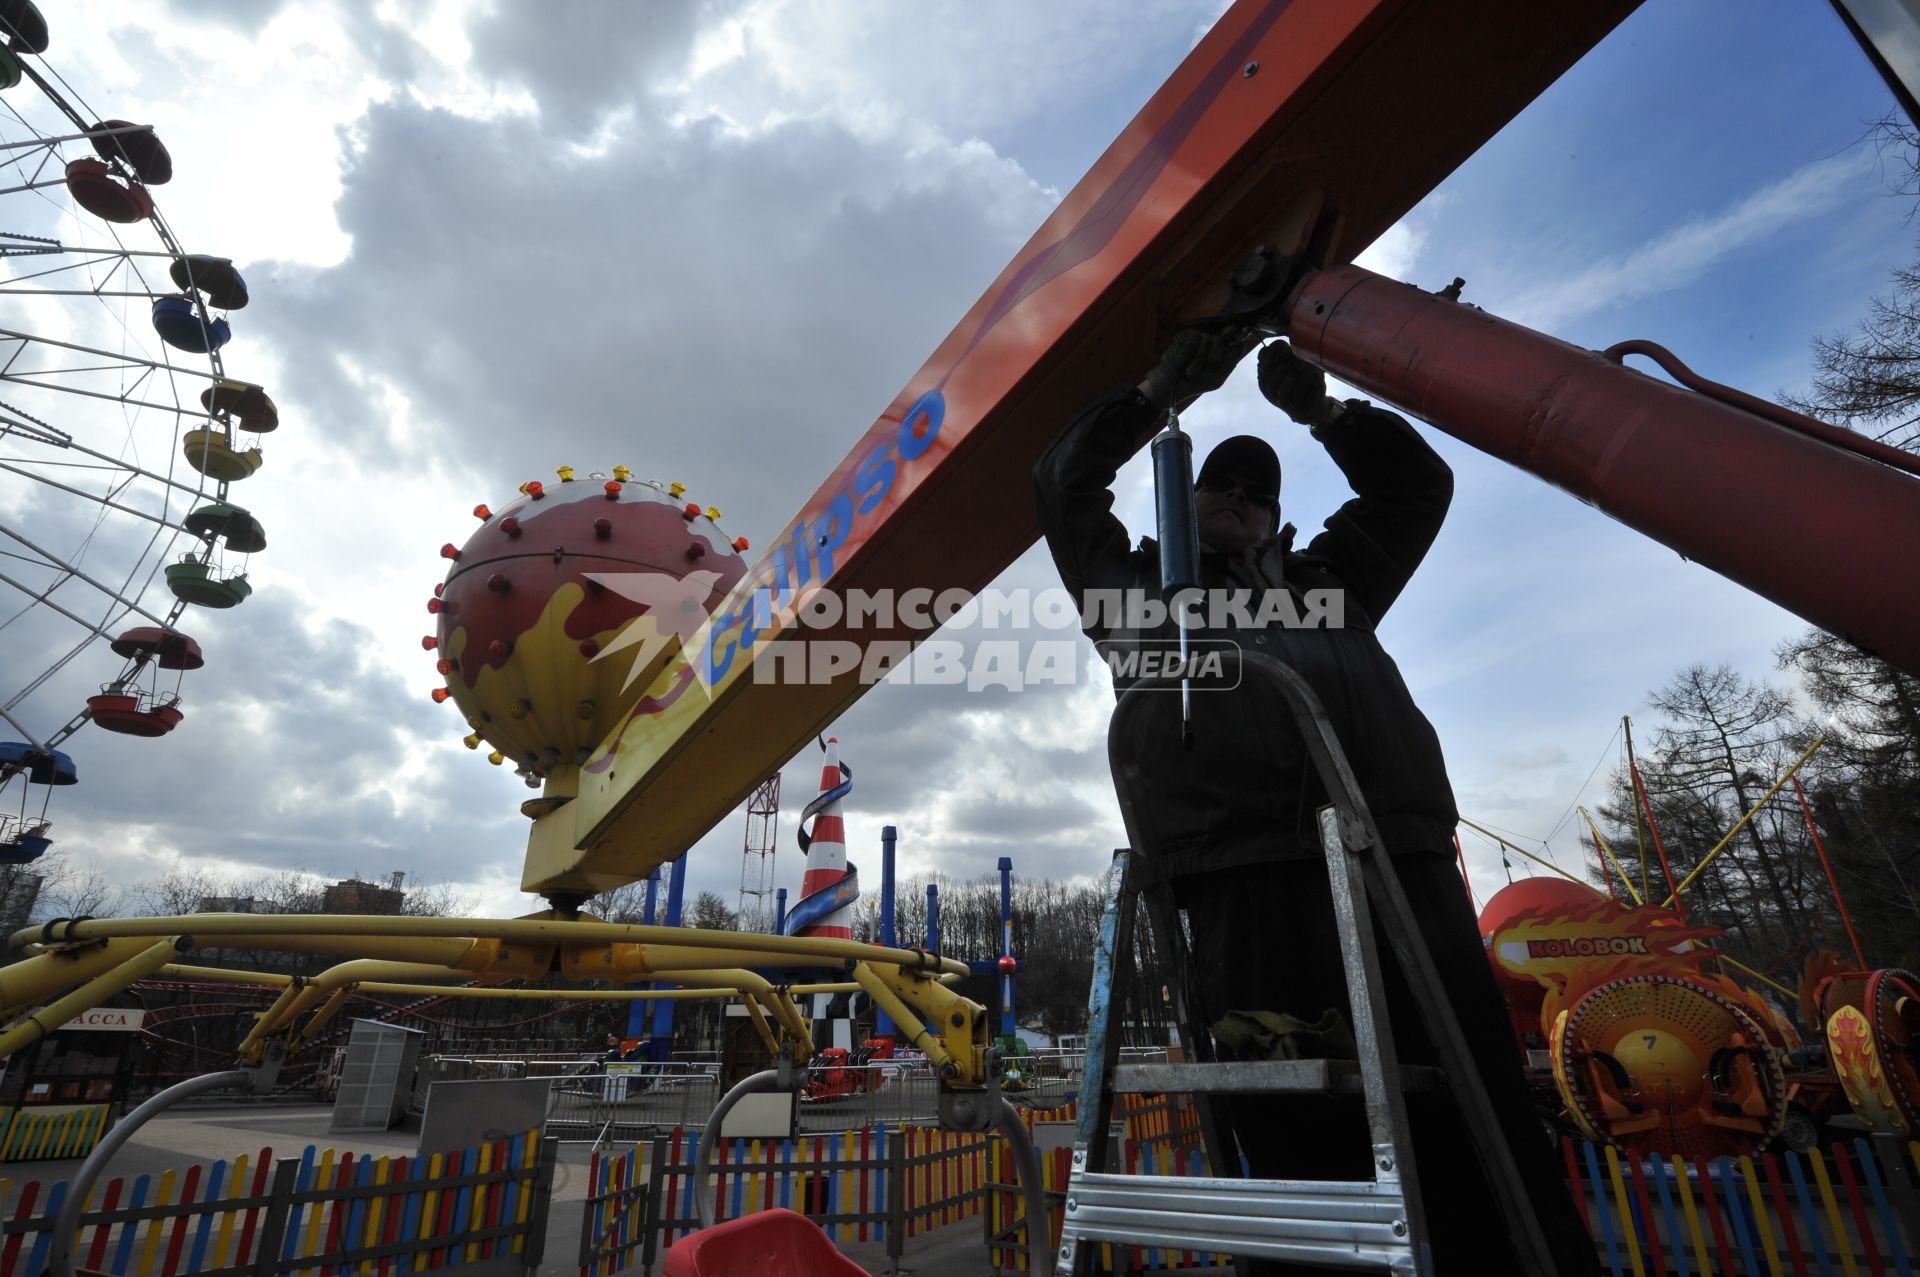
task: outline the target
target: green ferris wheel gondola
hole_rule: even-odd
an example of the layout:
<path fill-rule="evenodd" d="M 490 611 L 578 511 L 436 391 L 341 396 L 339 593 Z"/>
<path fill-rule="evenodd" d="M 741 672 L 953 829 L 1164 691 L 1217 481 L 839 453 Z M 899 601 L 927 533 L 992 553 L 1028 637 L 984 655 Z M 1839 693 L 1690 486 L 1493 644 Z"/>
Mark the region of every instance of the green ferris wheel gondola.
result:
<path fill-rule="evenodd" d="M 228 550 L 244 554 L 251 554 L 266 549 L 266 539 L 262 525 L 250 512 L 224 502 L 216 502 L 195 509 L 184 518 L 183 525 L 188 531 L 205 540 L 220 539 Z"/>

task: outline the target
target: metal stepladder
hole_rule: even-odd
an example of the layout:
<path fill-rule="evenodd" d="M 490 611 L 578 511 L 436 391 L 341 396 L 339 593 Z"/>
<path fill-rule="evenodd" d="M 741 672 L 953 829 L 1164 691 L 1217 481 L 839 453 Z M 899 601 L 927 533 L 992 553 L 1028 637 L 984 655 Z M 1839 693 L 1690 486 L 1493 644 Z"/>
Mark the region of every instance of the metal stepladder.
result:
<path fill-rule="evenodd" d="M 1109 755 L 1132 850 L 1116 853 L 1108 880 L 1109 896 L 1095 955 L 1086 1064 L 1056 1275 L 1088 1277 L 1102 1242 L 1233 1255 L 1237 1272 L 1255 1257 L 1425 1277 L 1434 1272 L 1406 1116 L 1405 1091 L 1446 1085 L 1462 1109 L 1525 1270 L 1549 1277 L 1553 1271 L 1546 1240 L 1420 935 L 1414 915 L 1331 725 L 1313 692 L 1295 672 L 1266 655 L 1242 653 L 1243 679 L 1260 679 L 1283 695 L 1331 802 L 1319 811 L 1319 832 L 1327 860 L 1358 1061 L 1216 1061 L 1205 1029 L 1193 1023 L 1185 941 L 1171 891 L 1152 871 L 1155 838 L 1140 792 L 1145 765 L 1126 748 L 1128 725 L 1153 697 L 1180 687 L 1173 679 L 1143 680 L 1122 697 L 1109 729 Z M 1215 1118 L 1210 1096 L 1220 1094 L 1355 1094 L 1362 1095 L 1375 1175 L 1360 1181 L 1261 1180 L 1224 1177 L 1221 1168 L 1239 1165 Z M 1106 1172 L 1111 1101 L 1119 1093 L 1191 1093 L 1198 1113 L 1210 1177 L 1126 1175 Z M 1185 1058 L 1196 1063 L 1119 1065 L 1116 996 L 1132 953 L 1136 898 L 1145 904 Z M 1387 1013 L 1373 922 L 1375 905 L 1442 1061 L 1439 1069 L 1400 1066 Z"/>

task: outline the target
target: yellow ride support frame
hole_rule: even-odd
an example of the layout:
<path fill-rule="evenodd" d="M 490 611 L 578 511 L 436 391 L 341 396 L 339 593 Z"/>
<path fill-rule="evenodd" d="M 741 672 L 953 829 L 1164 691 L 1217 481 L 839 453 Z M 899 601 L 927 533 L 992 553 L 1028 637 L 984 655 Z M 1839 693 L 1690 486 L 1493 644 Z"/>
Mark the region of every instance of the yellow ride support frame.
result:
<path fill-rule="evenodd" d="M 987 1080 L 988 1021 L 985 1008 L 922 974 L 863 963 L 854 969 L 859 984 L 925 1054 L 944 1082 L 951 1087 L 983 1086 Z M 938 1027 L 932 1032 L 922 1026 L 924 1021 Z"/>
<path fill-rule="evenodd" d="M 190 917 L 67 920 L 14 933 L 10 943 L 32 955 L 0 973 L 0 996 L 17 1022 L 0 1034 L 0 1058 L 148 975 L 260 985 L 280 990 L 238 1049 L 241 1064 L 259 1064 L 275 1042 L 292 1051 L 311 1041 L 358 991 L 517 999 L 633 1000 L 712 997 L 741 999 L 761 1040 L 775 1053 L 803 1065 L 813 1053 L 810 1029 L 794 998 L 818 992 L 866 990 L 929 1057 L 947 1087 L 985 1086 L 988 1032 L 986 1009 L 944 986 L 968 973 L 964 963 L 923 952 L 830 939 L 609 923 L 586 915 L 565 918 L 550 912 L 511 920 L 366 916 L 204 914 Z M 226 970 L 173 961 L 197 941 L 221 947 L 355 955 L 312 977 Z M 684 987 L 670 990 L 603 988 L 502 988 L 507 981 L 541 981 L 556 973 L 570 982 L 615 985 L 662 979 Z M 821 972 L 822 980 L 779 985 L 755 968 Z"/>

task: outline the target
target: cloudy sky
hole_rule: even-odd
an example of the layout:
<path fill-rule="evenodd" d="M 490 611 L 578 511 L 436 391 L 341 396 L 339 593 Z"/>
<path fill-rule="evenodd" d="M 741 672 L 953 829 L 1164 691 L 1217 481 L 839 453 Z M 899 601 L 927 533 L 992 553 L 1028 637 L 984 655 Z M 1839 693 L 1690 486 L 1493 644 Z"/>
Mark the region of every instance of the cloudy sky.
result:
<path fill-rule="evenodd" d="M 182 864 L 225 874 L 298 867 L 331 876 L 402 871 L 459 886 L 489 914 L 521 913 L 522 785 L 469 752 L 420 642 L 442 542 L 465 540 L 476 501 L 499 503 L 561 463 L 683 481 L 737 533 L 764 547 L 1211 23 L 1218 0 L 896 3 L 828 0 L 655 0 L 642 4 L 214 0 L 136 5 L 59 3 L 47 60 L 98 114 L 154 122 L 176 159 L 160 208 L 185 247 L 238 260 L 254 292 L 224 356 L 229 371 L 270 388 L 283 419 L 243 497 L 270 535 L 243 607 L 189 617 L 209 664 L 183 684 L 184 726 L 159 742 L 86 731 L 70 740 L 84 783 L 56 797 L 56 836 L 69 858 L 130 884 Z M 1364 264 L 1430 288 L 1464 275 L 1470 302 L 1588 347 L 1636 336 L 1664 342 L 1706 375 L 1771 396 L 1806 383 L 1811 336 L 1844 328 L 1913 248 L 1913 227 L 1865 135 L 1892 100 L 1826 4 L 1813 0 L 1652 0 L 1367 252 Z M 1568 812 L 1590 777 L 1618 761 L 1617 722 L 1682 665 L 1725 662 L 1759 678 L 1797 620 L 1522 474 L 1430 432 L 1458 476 L 1451 521 L 1381 633 L 1444 741 L 1463 814 L 1578 856 Z M 1087 876 L 1122 839 L 1102 756 L 1110 689 L 1094 679 L 1026 694 L 883 685 L 837 724 L 859 782 L 847 810 L 854 859 L 876 869 L 879 826 L 900 826 L 905 872 L 985 873 L 1004 854 L 1026 875 Z M 1309 532 L 1346 494 L 1325 454 L 1257 397 L 1249 365 L 1186 419 L 1202 446 L 1231 432 L 1268 431 L 1287 467 L 1287 515 Z M 98 649 L 55 676 L 17 711 L 35 731 L 55 729 L 112 670 Z M 81 537 L 97 510 L 19 483 L 0 488 L 0 521 Z M 744 821 L 730 815 L 691 852 L 692 887 L 736 892 Z M 0 633 L 6 694 L 35 674 L 61 631 L 44 615 Z M 45 418 L 79 437 L 120 440 L 172 426 L 73 401 Z M 57 200 L 0 194 L 0 231 L 77 236 Z M 71 336 L 96 320 L 60 302 L 11 302 L 0 326 Z M 798 887 L 792 818 L 818 775 L 811 750 L 789 767 L 777 882 Z M 1149 477 L 1138 462 L 1122 475 L 1120 511 L 1136 533 L 1150 529 Z M 1046 587 L 1052 569 L 1039 549 L 1009 568 L 1003 585 Z M 145 534 L 114 519 L 97 534 L 99 563 Z M 1497 854 L 1468 842 L 1481 896 L 1502 878 Z"/>

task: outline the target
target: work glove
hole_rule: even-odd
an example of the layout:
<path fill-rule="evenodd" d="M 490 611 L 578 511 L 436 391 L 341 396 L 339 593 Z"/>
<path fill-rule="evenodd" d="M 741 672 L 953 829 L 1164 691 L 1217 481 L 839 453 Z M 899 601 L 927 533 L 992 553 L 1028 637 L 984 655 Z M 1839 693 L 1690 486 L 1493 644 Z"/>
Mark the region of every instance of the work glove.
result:
<path fill-rule="evenodd" d="M 1177 405 L 1219 388 L 1251 347 L 1252 339 L 1242 332 L 1211 333 L 1184 328 L 1174 337 L 1160 363 L 1142 384 L 1142 390 L 1155 402 L 1163 406 Z"/>
<path fill-rule="evenodd" d="M 1285 341 L 1275 341 L 1262 348 L 1258 362 L 1258 385 L 1264 397 L 1298 423 L 1315 424 L 1325 415 L 1327 399 L 1325 374 L 1321 369 L 1298 356 Z"/>

